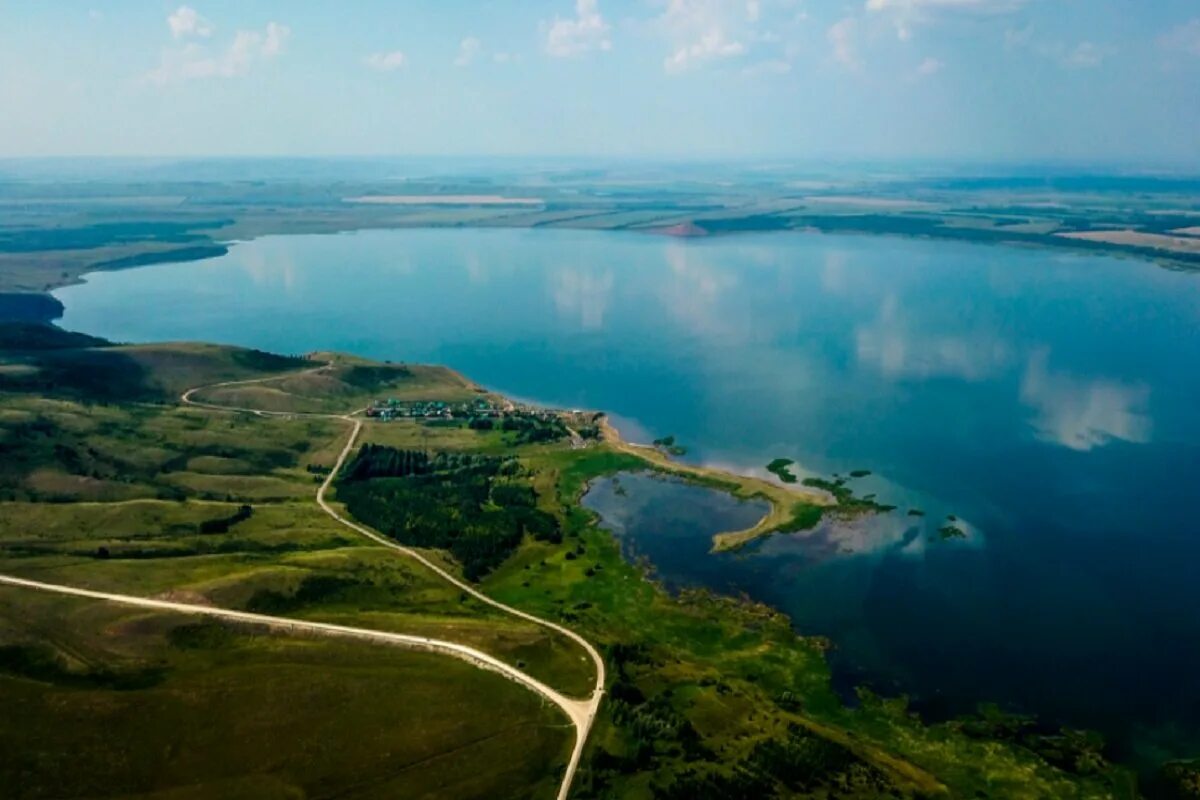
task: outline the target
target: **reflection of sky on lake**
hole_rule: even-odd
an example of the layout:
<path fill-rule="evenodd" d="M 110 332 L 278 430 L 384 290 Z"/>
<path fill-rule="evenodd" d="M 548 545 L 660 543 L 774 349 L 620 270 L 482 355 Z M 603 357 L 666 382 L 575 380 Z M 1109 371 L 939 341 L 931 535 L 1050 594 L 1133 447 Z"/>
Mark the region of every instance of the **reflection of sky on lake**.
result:
<path fill-rule="evenodd" d="M 887 555 L 923 557 L 929 547 L 976 547 L 984 545 L 982 534 L 963 520 L 954 523 L 965 534 L 963 539 L 943 540 L 937 532 L 944 521 L 893 513 L 845 519 L 830 518 L 823 521 L 811 532 L 773 537 L 763 542 L 756 551 L 760 556 L 796 558 L 806 563 L 815 564 L 830 558 L 851 556 L 862 557 L 881 557 Z"/>
<path fill-rule="evenodd" d="M 977 331 L 971 336 L 913 331 L 913 323 L 904 316 L 898 295 L 888 294 L 881 304 L 877 319 L 856 329 L 856 356 L 861 364 L 874 367 L 885 377 L 893 380 L 941 377 L 957 378 L 966 381 L 980 381 L 994 376 L 1005 367 L 1010 358 L 1008 347 L 1002 340 L 988 336 L 985 331 Z"/>
<path fill-rule="evenodd" d="M 577 319 L 581 330 L 596 330 L 604 328 L 605 316 L 611 301 L 614 281 L 612 271 L 607 269 L 565 268 L 552 276 L 554 304 L 560 316 L 569 322 Z"/>
<path fill-rule="evenodd" d="M 1077 450 L 1087 450 L 1102 446 L 1115 439 L 1136 443 L 1149 442 L 1152 422 L 1143 411 L 1148 404 L 1150 388 L 1143 384 L 1130 384 L 1104 379 L 1081 379 L 1068 374 L 1051 372 L 1048 367 L 1049 353 L 1043 349 L 1031 354 L 1021 383 L 1020 396 L 1022 403 L 1035 410 L 1033 426 L 1039 438 Z"/>
<path fill-rule="evenodd" d="M 887 517 L 828 524 L 805 536 L 776 537 L 733 558 L 698 556 L 677 568 L 714 585 L 745 582 L 747 590 L 786 609 L 804 630 L 830 634 L 839 644 L 837 663 L 872 680 L 960 703 L 983 697 L 1017 702 L 1115 727 L 1114 718 L 1200 720 L 1200 689 L 1171 692 L 1146 687 L 1192 686 L 1200 667 L 1200 589 L 1188 568 L 1200 555 L 1190 478 L 1200 460 L 1200 333 L 1200 277 L 1139 262 L 1037 250 L 888 238 L 784 234 L 720 237 L 691 241 L 624 233 L 511 230 L 436 230 L 271 238 L 240 244 L 222 259 L 101 274 L 57 293 L 66 305 L 65 326 L 122 340 L 197 339 L 239 343 L 284 352 L 344 349 L 379 358 L 443 362 L 496 389 L 566 407 L 606 409 L 635 441 L 674 433 L 693 461 L 759 471 L 774 457 L 792 458 L 800 475 L 872 470 L 861 489 L 900 509 Z M 967 541 L 938 542 L 936 532 L 950 513 L 965 521 Z M 1117 649 L 1113 631 L 1128 635 Z"/>

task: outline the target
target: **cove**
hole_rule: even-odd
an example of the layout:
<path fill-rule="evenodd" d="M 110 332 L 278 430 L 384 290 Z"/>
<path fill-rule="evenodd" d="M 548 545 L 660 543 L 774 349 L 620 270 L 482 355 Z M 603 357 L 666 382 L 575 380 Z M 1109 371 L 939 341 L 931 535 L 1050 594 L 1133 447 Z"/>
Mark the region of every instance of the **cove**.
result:
<path fill-rule="evenodd" d="M 383 359 L 444 363 L 501 392 L 553 405 L 608 410 L 626 438 L 641 442 L 674 433 L 692 461 L 765 474 L 773 458 L 792 458 L 800 475 L 871 470 L 855 487 L 901 509 L 893 514 L 766 540 L 739 553 L 655 564 L 663 576 L 749 594 L 787 612 L 801 632 L 830 636 L 840 680 L 914 694 L 930 711 L 957 713 L 984 699 L 1103 731 L 1122 748 L 1159 757 L 1200 752 L 1200 586 L 1194 567 L 1200 555 L 1193 475 L 1200 460 L 1200 277 L 1139 261 L 1020 248 L 876 237 L 764 234 L 682 241 L 630 233 L 523 230 L 427 230 L 265 238 L 236 245 L 220 259 L 92 274 L 84 284 L 59 290 L 64 327 L 123 341 L 207 340 L 293 353 L 332 348 Z M 970 536 L 947 543 L 930 538 L 950 513 L 961 519 Z"/>
<path fill-rule="evenodd" d="M 674 588 L 693 585 L 719 585 L 722 575 L 721 560 L 708 557 L 710 537 L 724 531 L 745 529 L 753 525 L 767 513 L 769 506 L 763 501 L 742 501 L 722 492 L 649 473 L 623 473 L 596 481 L 587 489 L 582 504 L 599 515 L 605 528 L 616 536 L 626 558 L 632 561 L 644 561 Z M 713 567 L 706 575 L 705 567 Z"/>

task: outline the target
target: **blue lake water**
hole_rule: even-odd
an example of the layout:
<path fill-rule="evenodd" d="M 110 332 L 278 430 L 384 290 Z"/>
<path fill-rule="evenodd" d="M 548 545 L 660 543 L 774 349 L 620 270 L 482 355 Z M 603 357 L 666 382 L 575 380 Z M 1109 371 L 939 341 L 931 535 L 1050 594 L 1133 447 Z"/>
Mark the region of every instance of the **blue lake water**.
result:
<path fill-rule="evenodd" d="M 236 343 L 287 353 L 336 348 L 379 358 L 447 363 L 498 391 L 559 406 L 607 409 L 635 441 L 674 433 L 696 461 L 758 471 L 775 456 L 795 459 L 804 474 L 873 470 L 859 485 L 903 511 L 851 525 L 827 525 L 812 534 L 776 537 L 738 556 L 705 557 L 703 547 L 667 549 L 657 566 L 669 580 L 745 591 L 790 613 L 801 631 L 832 636 L 839 678 L 914 693 L 929 710 L 955 711 L 987 699 L 1101 729 L 1148 755 L 1200 749 L 1200 530 L 1194 511 L 1200 442 L 1200 275 L 1168 271 L 1149 263 L 1043 250 L 888 238 L 769 234 L 685 241 L 622 233 L 518 230 L 430 230 L 267 238 L 239 245 L 221 259 L 100 274 L 56 293 L 66 306 L 64 326 L 124 341 L 191 339 Z M 948 513 L 959 516 L 970 534 L 964 541 L 929 541 Z M 925 519 L 903 514 L 911 506 L 927 511 Z"/>
<path fill-rule="evenodd" d="M 600 515 L 604 525 L 620 540 L 624 554 L 631 560 L 647 559 L 651 565 L 673 565 L 684 550 L 694 559 L 708 551 L 705 542 L 719 532 L 751 528 L 768 512 L 769 506 L 763 500 L 742 501 L 728 494 L 647 473 L 623 473 L 596 481 L 585 495 L 583 504 Z"/>

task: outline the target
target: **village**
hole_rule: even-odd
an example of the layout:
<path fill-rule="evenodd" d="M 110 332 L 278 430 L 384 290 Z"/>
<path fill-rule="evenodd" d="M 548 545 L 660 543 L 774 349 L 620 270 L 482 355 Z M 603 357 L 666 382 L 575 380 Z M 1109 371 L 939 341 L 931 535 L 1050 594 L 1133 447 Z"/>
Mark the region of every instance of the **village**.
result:
<path fill-rule="evenodd" d="M 366 416 L 384 421 L 402 418 L 417 419 L 501 419 L 510 415 L 549 419 L 554 412 L 542 411 L 540 416 L 532 409 L 521 409 L 508 401 L 498 404 L 489 399 L 481 398 L 469 402 L 449 403 L 442 401 L 401 401 L 394 399 L 375 399 L 365 411 Z"/>
<path fill-rule="evenodd" d="M 515 404 L 507 400 L 496 400 L 488 398 L 479 398 L 472 401 L 455 403 L 440 401 L 402 401 L 394 399 L 376 399 L 365 411 L 366 416 L 383 421 L 399 419 L 448 420 L 456 419 L 479 423 L 490 420 L 523 420 L 533 422 L 550 423 L 558 420 L 562 412 L 552 409 Z M 479 427 L 492 427 L 480 423 Z"/>
<path fill-rule="evenodd" d="M 375 399 L 365 411 L 367 417 L 384 422 L 396 420 L 416 420 L 428 424 L 464 423 L 470 428 L 483 431 L 497 429 L 515 434 L 515 444 L 553 441 L 569 437 L 572 449 L 579 449 L 602 438 L 597 421 L 601 415 L 577 411 L 566 412 L 546 408 L 516 404 L 505 399 L 479 398 L 470 401 L 454 403 L 442 401 L 403 401 L 390 399 Z"/>

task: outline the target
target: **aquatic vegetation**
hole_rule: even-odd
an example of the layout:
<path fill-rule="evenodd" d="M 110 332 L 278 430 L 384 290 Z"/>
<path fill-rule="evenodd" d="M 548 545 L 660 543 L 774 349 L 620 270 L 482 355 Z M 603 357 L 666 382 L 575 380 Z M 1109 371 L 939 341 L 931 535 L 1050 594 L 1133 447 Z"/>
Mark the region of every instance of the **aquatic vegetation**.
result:
<path fill-rule="evenodd" d="M 837 503 L 834 513 L 844 516 L 854 516 L 873 513 L 885 513 L 895 510 L 895 506 L 877 502 L 873 494 L 860 497 L 855 495 L 854 491 L 847 486 L 847 479 L 835 476 L 832 480 L 814 477 L 806 478 L 802 481 L 803 485 L 829 492 L 835 499 Z"/>
<path fill-rule="evenodd" d="M 770 472 L 776 475 L 779 479 L 785 483 L 797 483 L 797 476 L 788 468 L 795 463 L 793 460 L 784 458 L 776 458 L 769 463 L 766 468 Z"/>
<path fill-rule="evenodd" d="M 966 538 L 966 532 L 961 528 L 956 525 L 946 525 L 939 528 L 938 534 L 943 541 L 953 539 L 962 539 Z"/>
<path fill-rule="evenodd" d="M 1155 797 L 1161 797 L 1165 800 L 1195 800 L 1200 797 L 1200 760 L 1180 760 L 1169 762 L 1163 765 L 1154 781 Z"/>
<path fill-rule="evenodd" d="M 822 507 L 803 502 L 797 502 L 792 506 L 789 517 L 776 528 L 777 532 L 786 533 L 798 532 L 815 528 L 824 516 L 826 509 Z"/>
<path fill-rule="evenodd" d="M 672 456 L 681 456 L 687 454 L 687 448 L 677 443 L 676 437 L 672 435 L 653 440 L 653 445 Z"/>

